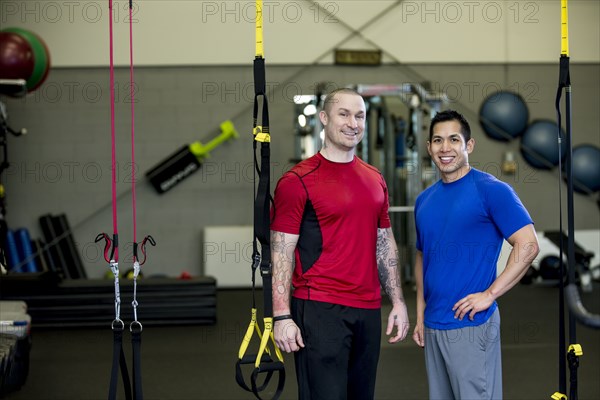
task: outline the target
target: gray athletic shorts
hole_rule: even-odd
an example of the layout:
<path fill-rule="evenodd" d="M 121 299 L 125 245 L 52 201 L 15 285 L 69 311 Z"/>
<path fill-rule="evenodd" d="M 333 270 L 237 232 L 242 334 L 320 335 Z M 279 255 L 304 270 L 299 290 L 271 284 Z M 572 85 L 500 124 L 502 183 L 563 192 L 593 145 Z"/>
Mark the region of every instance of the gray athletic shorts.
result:
<path fill-rule="evenodd" d="M 502 399 L 501 341 L 500 336 L 500 317 L 499 310 L 497 309 L 483 325 L 450 330 L 442 330 L 425 328 L 425 357 L 429 388 L 429 397 L 433 400 L 445 400 L 458 399 L 465 400 L 488 399 Z"/>

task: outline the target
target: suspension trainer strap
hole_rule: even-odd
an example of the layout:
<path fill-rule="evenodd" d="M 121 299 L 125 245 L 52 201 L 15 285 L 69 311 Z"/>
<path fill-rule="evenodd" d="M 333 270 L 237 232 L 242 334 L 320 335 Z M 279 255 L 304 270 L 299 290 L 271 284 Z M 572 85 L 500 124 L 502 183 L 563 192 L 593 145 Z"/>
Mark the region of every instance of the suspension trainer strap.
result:
<path fill-rule="evenodd" d="M 565 103 L 566 125 L 566 143 L 567 153 L 565 158 L 566 162 L 567 198 L 567 267 L 568 271 L 567 284 L 571 286 L 575 283 L 575 262 L 573 188 L 572 159 L 571 107 L 571 83 L 569 67 L 568 13 L 568 0 L 561 0 L 561 47 L 559 79 L 555 105 L 557 114 L 559 161 L 559 231 L 563 233 L 562 216 L 562 199 L 561 186 L 562 182 L 561 145 L 560 131 L 562 124 L 560 105 L 563 89 L 566 94 Z M 559 341 L 558 345 L 559 357 L 559 391 L 552 395 L 552 399 L 567 399 L 566 366 L 568 364 L 570 375 L 569 381 L 570 385 L 569 396 L 570 400 L 578 400 L 578 388 L 577 371 L 579 364 L 579 358 L 583 353 L 580 345 L 576 343 L 576 321 L 572 312 L 568 312 L 569 332 L 569 338 L 570 344 L 567 351 L 565 347 L 565 290 L 563 258 L 563 241 L 561 236 L 559 247 L 559 256 L 560 260 L 559 273 L 561 280 L 559 287 Z"/>
<path fill-rule="evenodd" d="M 135 172 L 136 172 L 135 165 L 135 87 L 134 72 L 133 49 L 133 1 L 129 0 L 129 38 L 130 60 L 130 85 L 131 107 L 131 177 L 132 204 L 133 254 L 133 295 L 132 306 L 134 319 L 130 324 L 130 328 L 132 348 L 132 364 L 133 398 L 136 400 L 143 400 L 141 365 L 141 339 L 143 327 L 141 323 L 138 319 L 138 309 L 137 292 L 138 278 L 140 274 L 141 266 L 146 260 L 145 244 L 148 240 L 154 247 L 156 241 L 150 236 L 146 236 L 143 240 L 140 247 L 144 256 L 142 263 L 139 262 L 138 252 L 137 231 L 136 183 Z"/>
<path fill-rule="evenodd" d="M 119 367 L 121 367 L 121 373 L 125 390 L 125 396 L 127 400 L 131 400 L 131 385 L 129 379 L 125 357 L 122 345 L 122 337 L 124 329 L 124 325 L 113 322 L 113 361 L 111 371 L 111 376 L 108 399 L 116 399 L 118 381 Z"/>
<path fill-rule="evenodd" d="M 559 181 L 558 185 L 559 217 L 559 232 L 563 232 L 562 180 L 562 157 L 561 134 L 562 119 L 560 107 L 561 99 L 564 88 L 570 85 L 570 80 L 568 64 L 568 29 L 566 17 L 566 2 L 563 0 L 561 3 L 562 10 L 561 15 L 561 51 L 559 71 L 559 80 L 555 103 L 557 115 L 557 135 L 559 158 Z M 565 328 L 566 324 L 565 319 L 565 285 L 564 278 L 566 275 L 564 270 L 565 266 L 563 261 L 564 253 L 564 242 L 561 234 L 559 241 L 559 274 L 561 281 L 559 284 L 559 295 L 558 304 L 559 308 L 558 353 L 559 366 L 558 387 L 558 391 L 551 396 L 555 399 L 566 399 L 567 388 L 566 381 L 566 347 Z"/>
<path fill-rule="evenodd" d="M 130 330 L 132 337 L 133 370 L 132 378 L 133 380 L 133 392 L 135 400 L 142 400 L 143 398 L 142 382 L 141 367 L 141 342 L 142 324 L 133 322 L 130 326 Z"/>
<path fill-rule="evenodd" d="M 278 372 L 278 382 L 272 400 L 278 399 L 282 393 L 285 381 L 285 371 L 283 363 L 283 356 L 274 341 L 273 333 L 272 288 L 272 273 L 270 239 L 270 138 L 268 103 L 266 92 L 266 79 L 263 40 L 263 29 L 262 0 L 256 0 L 256 56 L 253 63 L 254 83 L 255 91 L 253 113 L 253 146 L 255 169 L 255 181 L 257 173 L 259 177 L 258 187 L 254 184 L 254 230 L 252 268 L 252 283 L 253 303 L 251 320 L 239 350 L 236 368 L 236 381 L 244 390 L 251 391 L 258 400 L 262 399 L 260 395 L 267 387 L 274 373 Z M 255 274 L 259 269 L 263 285 L 263 305 L 264 329 L 262 334 L 257 319 L 257 311 L 254 298 L 255 284 Z M 257 355 L 246 355 L 246 351 L 255 331 L 260 340 L 259 349 Z M 250 386 L 245 381 L 240 367 L 245 364 L 253 364 L 254 368 L 250 378 Z M 259 384 L 259 374 L 264 374 L 264 380 Z M 258 159 L 257 152 L 260 146 L 260 164 Z M 269 343 L 273 345 L 274 354 L 270 349 Z M 260 243 L 260 251 L 257 244 Z M 259 113 L 261 117 L 259 124 Z"/>
<path fill-rule="evenodd" d="M 105 239 L 104 258 L 112 269 L 111 263 L 118 263 L 118 229 L 117 212 L 116 175 L 116 145 L 115 122 L 115 111 L 114 62 L 113 55 L 114 51 L 113 44 L 113 0 L 108 0 L 109 14 L 109 74 L 110 96 L 110 119 L 111 141 L 111 194 L 113 231 L 112 240 L 105 232 L 97 235 L 95 242 Z"/>
<path fill-rule="evenodd" d="M 112 323 L 113 337 L 113 360 L 111 371 L 108 399 L 113 400 L 117 399 L 117 392 L 119 373 L 120 368 L 126 400 L 143 400 L 141 368 L 141 341 L 142 325 L 138 320 L 137 281 L 140 271 L 140 267 L 146 260 L 145 244 L 149 241 L 154 247 L 155 241 L 151 236 L 147 236 L 141 243 L 141 248 L 144 258 L 141 265 L 138 256 L 138 244 L 136 240 L 137 230 L 136 216 L 135 169 L 135 120 L 134 103 L 135 85 L 133 71 L 133 1 L 129 0 L 129 32 L 130 66 L 131 122 L 131 150 L 132 184 L 133 238 L 133 268 L 134 272 L 133 299 L 132 304 L 134 319 L 130 325 L 133 357 L 132 372 L 133 383 L 132 387 L 123 346 L 123 333 L 125 329 L 125 325 L 120 316 L 121 298 L 120 293 L 118 255 L 117 200 L 116 189 L 116 154 L 115 109 L 114 65 L 113 52 L 113 1 L 109 0 L 110 81 L 111 135 L 112 202 L 113 232 L 112 240 L 107 233 L 100 233 L 96 238 L 96 242 L 105 241 L 104 256 L 114 276 L 115 308 L 115 318 Z"/>
<path fill-rule="evenodd" d="M 118 256 L 118 234 L 117 211 L 116 178 L 116 145 L 115 122 L 115 98 L 114 75 L 114 60 L 113 15 L 113 0 L 108 0 L 109 14 L 109 69 L 110 103 L 111 153 L 111 178 L 112 212 L 113 232 L 112 241 L 106 233 L 99 234 L 96 238 L 96 242 L 105 239 L 104 256 L 114 276 L 115 310 L 115 318 L 112 323 L 113 339 L 113 361 L 111 371 L 108 399 L 113 400 L 117 398 L 117 390 L 119 375 L 119 368 L 121 371 L 126 397 L 127 400 L 131 400 L 131 388 L 124 354 L 122 344 L 122 336 L 124 328 L 124 324 L 120 317 L 120 309 L 121 301 L 120 296 Z"/>
<path fill-rule="evenodd" d="M 117 399 L 117 387 L 118 383 L 119 369 L 121 370 L 121 375 L 126 399 L 131 400 L 131 384 L 129 378 L 129 374 L 123 348 L 123 339 L 124 323 L 120 318 L 120 309 L 121 301 L 120 296 L 119 273 L 118 265 L 115 261 L 109 264 L 114 275 L 115 295 L 115 318 L 112 323 L 113 339 L 113 361 L 112 365 L 108 399 L 113 400 Z"/>
<path fill-rule="evenodd" d="M 115 118 L 115 94 L 114 59 L 113 21 L 113 1 L 109 0 L 109 30 L 110 46 L 109 74 L 110 96 L 110 112 L 111 116 L 110 120 L 111 136 L 111 185 L 112 207 L 113 235 L 113 245 L 110 259 L 118 262 L 118 232 L 117 209 L 117 192 L 116 187 L 117 183 L 116 160 L 116 141 Z"/>

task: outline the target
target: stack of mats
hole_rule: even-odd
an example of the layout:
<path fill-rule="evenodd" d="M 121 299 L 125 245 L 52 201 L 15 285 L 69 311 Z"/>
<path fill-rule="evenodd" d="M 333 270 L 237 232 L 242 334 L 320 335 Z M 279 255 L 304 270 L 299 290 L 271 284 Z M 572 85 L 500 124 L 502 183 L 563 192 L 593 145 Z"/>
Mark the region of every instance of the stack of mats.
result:
<path fill-rule="evenodd" d="M 21 301 L 0 301 L 0 398 L 6 394 L 12 392 L 21 388 L 25 382 L 27 378 L 29 370 L 29 357 L 31 345 L 30 329 L 31 323 L 31 318 L 27 313 L 27 304 Z"/>
<path fill-rule="evenodd" d="M 22 300 L 28 303 L 28 311 L 34 327 L 63 327 L 106 326 L 115 316 L 114 280 L 91 279 L 58 281 L 41 277 L 29 277 L 19 274 L 0 276 L 0 298 L 7 300 Z M 145 325 L 162 325 L 166 324 L 195 325 L 215 324 L 216 320 L 216 280 L 211 277 L 199 277 L 185 280 L 170 278 L 139 278 L 137 287 L 138 319 Z M 120 279 L 121 301 L 121 319 L 127 322 L 133 320 L 132 302 L 133 280 Z"/>

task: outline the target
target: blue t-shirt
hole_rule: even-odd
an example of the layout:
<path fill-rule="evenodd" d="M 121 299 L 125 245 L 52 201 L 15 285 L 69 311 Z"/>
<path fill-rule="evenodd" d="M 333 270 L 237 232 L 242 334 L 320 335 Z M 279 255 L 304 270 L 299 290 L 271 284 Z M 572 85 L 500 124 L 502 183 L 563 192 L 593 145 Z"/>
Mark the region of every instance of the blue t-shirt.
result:
<path fill-rule="evenodd" d="M 434 329 L 454 329 L 470 326 L 476 326 L 485 322 L 497 308 L 496 301 L 488 310 L 476 313 L 473 322 L 467 316 L 461 321 L 454 318 L 453 306 L 457 301 L 470 294 L 484 291 L 492 284 L 496 277 L 498 259 L 503 241 L 521 228 L 532 223 L 531 217 L 512 188 L 507 184 L 486 173 L 471 168 L 466 176 L 452 183 L 444 183 L 440 180 L 420 194 L 416 201 L 415 214 L 417 233 L 416 246 L 423 254 L 423 285 L 425 304 L 425 326 Z"/>

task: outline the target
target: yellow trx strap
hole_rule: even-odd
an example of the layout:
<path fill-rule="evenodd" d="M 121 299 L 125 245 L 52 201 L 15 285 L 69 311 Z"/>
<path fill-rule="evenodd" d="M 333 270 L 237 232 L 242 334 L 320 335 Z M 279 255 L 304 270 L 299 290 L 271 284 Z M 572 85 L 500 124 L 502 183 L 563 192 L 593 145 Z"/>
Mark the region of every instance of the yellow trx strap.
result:
<path fill-rule="evenodd" d="M 568 13 L 567 0 L 561 0 L 561 55 L 569 57 L 569 51 L 568 30 Z"/>
<path fill-rule="evenodd" d="M 255 31 L 256 37 L 255 35 L 256 47 L 256 58 L 264 58 L 263 32 L 263 14 L 262 10 L 263 8 L 263 4 L 262 0 L 256 0 L 256 16 Z"/>
<path fill-rule="evenodd" d="M 252 293 L 253 299 L 252 316 L 238 353 L 238 361 L 236 365 L 236 382 L 245 390 L 253 392 L 257 399 L 261 399 L 260 394 L 266 389 L 274 372 L 278 373 L 279 377 L 277 386 L 271 399 L 278 399 L 283 390 L 285 379 L 285 372 L 282 355 L 274 340 L 273 331 L 272 304 L 272 270 L 270 248 L 270 139 L 268 105 L 266 93 L 266 83 L 263 38 L 263 27 L 262 0 L 256 0 L 256 54 L 253 67 L 255 92 L 253 114 L 253 143 L 255 170 L 259 175 L 258 188 L 255 184 L 254 217 L 254 229 L 252 275 Z M 263 282 L 264 328 L 262 333 L 257 318 L 257 310 L 254 297 L 255 285 L 255 274 L 258 269 Z M 261 341 L 256 355 L 246 355 L 249 346 L 253 336 L 255 331 Z M 246 384 L 240 367 L 245 364 L 252 364 L 254 368 L 251 377 L 251 385 Z M 259 373 L 266 373 L 263 383 L 259 385 L 257 381 Z M 257 150 L 260 142 L 260 164 L 257 155 Z M 259 108 L 262 108 L 260 123 L 259 122 Z M 262 97 L 262 107 L 259 103 L 259 97 Z M 273 346 L 273 352 L 269 347 L 269 341 Z M 260 242 L 260 251 L 256 243 Z"/>

